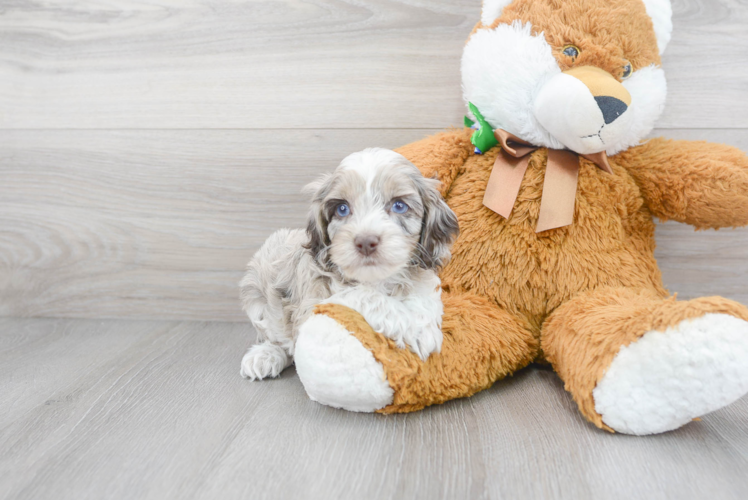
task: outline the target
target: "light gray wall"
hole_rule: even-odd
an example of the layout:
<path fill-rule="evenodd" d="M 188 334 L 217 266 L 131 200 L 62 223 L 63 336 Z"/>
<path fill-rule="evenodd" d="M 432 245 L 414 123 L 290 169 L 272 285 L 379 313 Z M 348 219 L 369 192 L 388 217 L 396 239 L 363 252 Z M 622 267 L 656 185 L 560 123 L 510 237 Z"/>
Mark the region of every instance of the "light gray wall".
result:
<path fill-rule="evenodd" d="M 237 286 L 245 262 L 276 227 L 302 225 L 306 204 L 297 194 L 304 184 L 354 150 L 370 146 L 395 147 L 461 122 L 459 59 L 465 38 L 480 15 L 477 0 L 250 1 L 116 2 L 77 1 L 66 7 L 40 7 L 32 2 L 0 2 L 0 315 L 185 319 L 242 321 Z M 672 137 L 726 142 L 748 149 L 748 2 L 729 0 L 675 0 L 674 36 L 663 62 L 669 78 L 669 102 L 656 133 Z M 718 293 L 748 303 L 748 229 L 694 233 L 691 227 L 667 224 L 658 227 L 658 254 L 667 285 L 684 298 Z"/>

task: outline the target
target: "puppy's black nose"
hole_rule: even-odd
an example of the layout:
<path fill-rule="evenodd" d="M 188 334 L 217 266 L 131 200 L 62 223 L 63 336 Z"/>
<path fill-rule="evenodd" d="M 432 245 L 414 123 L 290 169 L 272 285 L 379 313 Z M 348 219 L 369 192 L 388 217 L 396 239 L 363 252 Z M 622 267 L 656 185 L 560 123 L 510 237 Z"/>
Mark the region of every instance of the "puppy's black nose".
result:
<path fill-rule="evenodd" d="M 380 241 L 379 237 L 372 235 L 362 235 L 355 238 L 354 243 L 359 253 L 365 256 L 368 256 L 375 252 Z"/>
<path fill-rule="evenodd" d="M 613 122 L 625 112 L 629 107 L 622 101 L 614 97 L 606 96 L 598 96 L 594 98 L 603 114 L 605 124 L 609 124 Z"/>

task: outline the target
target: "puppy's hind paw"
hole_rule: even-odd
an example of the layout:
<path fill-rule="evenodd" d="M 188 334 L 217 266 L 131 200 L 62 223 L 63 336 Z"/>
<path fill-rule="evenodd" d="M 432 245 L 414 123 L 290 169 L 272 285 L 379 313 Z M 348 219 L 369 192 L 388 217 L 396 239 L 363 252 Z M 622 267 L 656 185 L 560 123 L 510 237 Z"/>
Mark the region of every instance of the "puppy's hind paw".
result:
<path fill-rule="evenodd" d="M 242 359 L 240 373 L 242 377 L 251 380 L 261 380 L 265 378 L 276 378 L 290 363 L 290 359 L 283 348 L 269 343 L 253 345 Z"/>

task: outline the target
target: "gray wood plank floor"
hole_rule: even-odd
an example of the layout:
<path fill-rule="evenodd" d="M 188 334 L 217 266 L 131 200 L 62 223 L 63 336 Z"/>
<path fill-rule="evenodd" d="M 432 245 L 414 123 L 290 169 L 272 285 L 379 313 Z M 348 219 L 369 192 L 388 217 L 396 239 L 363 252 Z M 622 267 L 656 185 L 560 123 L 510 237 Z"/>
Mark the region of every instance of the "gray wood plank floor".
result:
<path fill-rule="evenodd" d="M 164 499 L 168 498 L 253 499 L 307 498 L 408 499 L 526 498 L 563 499 L 745 499 L 748 493 L 748 397 L 672 433 L 642 438 L 600 432 L 581 418 L 558 378 L 549 370 L 532 367 L 478 395 L 408 415 L 387 416 L 349 413 L 318 405 L 307 398 L 292 367 L 275 381 L 247 382 L 238 376 L 239 359 L 254 335 L 246 325 L 230 323 L 122 321 L 122 320 L 0 319 L 0 499 Z"/>

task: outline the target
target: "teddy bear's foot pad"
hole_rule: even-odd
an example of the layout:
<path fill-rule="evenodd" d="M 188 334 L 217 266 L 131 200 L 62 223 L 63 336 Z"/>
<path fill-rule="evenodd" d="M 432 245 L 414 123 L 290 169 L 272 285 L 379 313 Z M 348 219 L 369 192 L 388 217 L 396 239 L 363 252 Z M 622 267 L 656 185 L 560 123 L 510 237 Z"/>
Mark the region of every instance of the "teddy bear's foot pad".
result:
<path fill-rule="evenodd" d="M 711 313 L 695 319 L 685 320 L 662 332 L 650 331 L 634 343 L 621 348 L 603 377 L 593 391 L 596 410 L 606 425 L 618 432 L 637 435 L 653 434 L 676 429 L 694 419 L 732 403 L 748 392 L 748 322 L 726 314 Z"/>
<path fill-rule="evenodd" d="M 328 316 L 318 314 L 313 316 L 301 326 L 296 344 L 294 359 L 299 377 L 309 397 L 313 400 L 326 405 L 351 411 L 366 412 L 373 412 L 392 404 L 394 392 L 388 383 L 382 366 L 366 348 L 347 330 L 336 321 Z"/>

